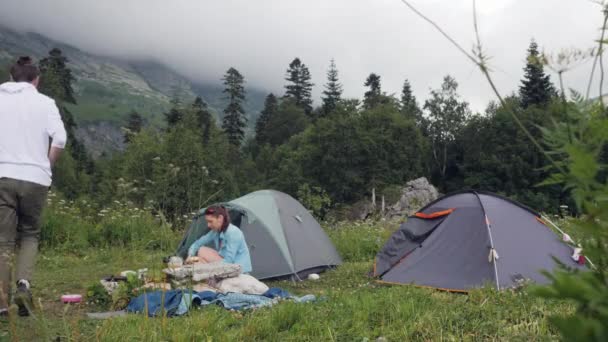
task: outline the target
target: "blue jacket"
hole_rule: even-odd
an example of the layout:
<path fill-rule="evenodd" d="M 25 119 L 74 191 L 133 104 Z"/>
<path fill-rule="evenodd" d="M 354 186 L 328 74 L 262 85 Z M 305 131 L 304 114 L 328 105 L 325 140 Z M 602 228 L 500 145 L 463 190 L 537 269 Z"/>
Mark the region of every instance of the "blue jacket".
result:
<path fill-rule="evenodd" d="M 250 255 L 249 250 L 242 231 L 231 223 L 225 231 L 220 233 L 212 230 L 194 242 L 190 247 L 188 251 L 188 256 L 192 256 L 196 255 L 199 249 L 203 246 L 213 243 L 213 247 L 224 260 L 225 263 L 240 264 L 242 273 L 250 273 L 252 270 Z"/>

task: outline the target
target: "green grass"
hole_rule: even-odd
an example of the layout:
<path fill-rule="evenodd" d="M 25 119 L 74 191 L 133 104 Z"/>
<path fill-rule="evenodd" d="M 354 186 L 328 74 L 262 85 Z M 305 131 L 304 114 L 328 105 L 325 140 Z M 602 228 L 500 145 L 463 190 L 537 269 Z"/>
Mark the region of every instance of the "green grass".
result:
<path fill-rule="evenodd" d="M 54 240 L 47 233 L 38 262 L 32 289 L 39 305 L 33 317 L 0 321 L 0 341 L 15 337 L 22 341 L 52 340 L 95 341 L 234 341 L 268 340 L 275 341 L 373 341 L 381 336 L 391 341 L 433 341 L 437 340 L 460 341 L 496 340 L 513 341 L 558 339 L 557 332 L 549 324 L 548 316 L 573 312 L 573 306 L 567 302 L 542 299 L 532 295 L 526 290 L 497 292 L 492 289 L 480 289 L 466 295 L 449 293 L 410 286 L 389 286 L 377 284 L 366 276 L 371 267 L 374 255 L 398 224 L 382 223 L 331 224 L 326 229 L 345 261 L 344 265 L 321 275 L 321 280 L 295 283 L 286 281 L 267 284 L 284 288 L 297 295 L 314 294 L 324 300 L 303 304 L 283 302 L 273 307 L 244 312 L 230 312 L 217 307 L 205 307 L 178 318 L 148 318 L 139 314 L 102 321 L 87 319 L 85 313 L 103 310 L 98 305 L 85 303 L 75 306 L 65 306 L 58 301 L 62 293 L 86 294 L 87 288 L 105 276 L 129 269 L 149 268 L 151 273 L 158 273 L 162 267 L 161 258 L 171 252 L 182 234 L 179 230 L 167 235 L 162 225 L 143 217 L 126 224 L 111 223 L 132 218 L 134 209 L 121 204 L 103 211 L 105 216 L 99 216 L 85 203 L 66 203 L 54 198 L 45 217 L 45 228 L 62 237 Z M 163 242 L 152 248 L 133 239 L 134 234 L 145 240 L 155 241 L 160 238 Z M 111 237 L 95 232 L 109 228 L 119 232 Z M 113 239 L 110 244 L 104 239 Z"/>

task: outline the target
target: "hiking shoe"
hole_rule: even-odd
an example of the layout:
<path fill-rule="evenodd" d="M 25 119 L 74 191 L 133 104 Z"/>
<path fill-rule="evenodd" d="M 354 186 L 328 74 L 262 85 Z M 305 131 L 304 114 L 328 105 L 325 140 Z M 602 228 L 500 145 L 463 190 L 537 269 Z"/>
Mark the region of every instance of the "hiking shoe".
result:
<path fill-rule="evenodd" d="M 0 309 L 0 319 L 7 318 L 9 313 L 7 308 L 4 308 Z"/>
<path fill-rule="evenodd" d="M 25 317 L 30 315 L 30 311 L 33 307 L 32 295 L 29 286 L 29 282 L 21 280 L 17 284 L 17 289 L 14 297 L 14 301 L 18 308 L 18 316 Z"/>

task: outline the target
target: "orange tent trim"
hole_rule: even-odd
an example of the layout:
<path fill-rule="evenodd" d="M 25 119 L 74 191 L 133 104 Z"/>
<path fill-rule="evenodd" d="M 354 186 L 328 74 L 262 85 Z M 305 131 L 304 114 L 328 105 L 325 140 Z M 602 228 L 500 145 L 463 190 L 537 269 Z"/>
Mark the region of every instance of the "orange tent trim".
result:
<path fill-rule="evenodd" d="M 442 211 L 434 212 L 430 214 L 426 214 L 421 212 L 417 212 L 415 215 L 415 217 L 426 219 L 431 219 L 440 217 L 448 215 L 454 211 L 455 209 L 453 208 L 451 209 L 450 209 Z"/>

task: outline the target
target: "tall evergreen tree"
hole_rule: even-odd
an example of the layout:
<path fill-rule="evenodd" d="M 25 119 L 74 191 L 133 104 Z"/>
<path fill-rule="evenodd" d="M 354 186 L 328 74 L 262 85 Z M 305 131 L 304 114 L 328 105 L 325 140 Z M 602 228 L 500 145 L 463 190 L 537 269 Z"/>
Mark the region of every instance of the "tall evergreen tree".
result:
<path fill-rule="evenodd" d="M 49 55 L 41 60 L 39 64 L 42 75 L 39 90 L 43 93 L 57 100 L 73 104 L 76 104 L 72 83 L 75 79 L 70 69 L 67 67 L 68 59 L 63 55 L 61 50 L 57 48 L 53 48 L 49 53 Z"/>
<path fill-rule="evenodd" d="M 127 124 L 125 127 L 124 138 L 124 142 L 128 144 L 132 140 L 133 136 L 140 132 L 143 126 L 143 118 L 136 110 L 132 110 L 127 119 Z"/>
<path fill-rule="evenodd" d="M 325 116 L 326 116 L 333 111 L 336 107 L 341 98 L 341 95 L 343 91 L 342 85 L 339 82 L 338 75 L 338 71 L 335 64 L 334 60 L 332 58 L 329 69 L 327 72 L 327 82 L 325 85 L 325 89 L 323 92 L 323 99 L 322 97 L 323 105 L 322 109 Z"/>
<path fill-rule="evenodd" d="M 527 63 L 524 69 L 524 78 L 519 90 L 522 108 L 527 108 L 532 105 L 543 106 L 549 103 L 551 99 L 557 95 L 555 88 L 550 80 L 550 76 L 545 74 L 537 44 L 534 40 L 532 40 L 528 49 Z"/>
<path fill-rule="evenodd" d="M 274 94 L 270 93 L 265 99 L 264 108 L 261 113 L 256 123 L 256 128 L 255 126 L 256 134 L 256 141 L 261 144 L 268 142 L 268 136 L 266 131 L 268 127 L 268 124 L 272 118 L 278 111 L 279 104 L 278 100 Z"/>
<path fill-rule="evenodd" d="M 49 55 L 41 60 L 39 64 L 41 73 L 39 91 L 55 100 L 60 111 L 68 137 L 68 141 L 76 142 L 75 133 L 77 126 L 73 116 L 63 104 L 68 103 L 76 104 L 72 83 L 75 79 L 72 75 L 71 71 L 67 66 L 68 59 L 62 53 L 60 49 L 54 48 L 49 51 Z"/>
<path fill-rule="evenodd" d="M 371 73 L 365 81 L 364 86 L 371 88 L 364 94 L 364 98 L 363 105 L 365 109 L 371 109 L 375 107 L 380 104 L 381 104 L 382 100 L 381 81 L 381 77 L 375 73 Z"/>
<path fill-rule="evenodd" d="M 311 81 L 311 76 L 308 67 L 301 62 L 299 58 L 295 58 L 289 65 L 289 67 L 286 73 L 286 80 L 290 83 L 285 86 L 286 90 L 285 97 L 294 98 L 296 105 L 297 105 L 304 109 L 305 113 L 310 116 L 312 112 L 312 102 L 311 90 L 314 85 Z"/>
<path fill-rule="evenodd" d="M 77 139 L 75 133 L 77 128 L 77 124 L 72 113 L 66 108 L 65 103 L 77 104 L 72 84 L 75 80 L 73 75 L 67 64 L 68 60 L 59 48 L 54 48 L 49 51 L 49 55 L 41 60 L 39 64 L 41 73 L 39 91 L 55 100 L 60 112 L 68 137 L 68 149 L 71 155 L 76 162 L 76 168 L 80 171 L 85 170 L 92 171 L 93 167 L 92 161 L 88 156 L 84 144 Z"/>
<path fill-rule="evenodd" d="M 204 145 L 209 142 L 211 125 L 213 125 L 213 119 L 211 114 L 208 108 L 208 104 L 198 95 L 192 105 L 192 108 L 197 119 L 199 127 L 200 127 L 203 141 Z"/>
<path fill-rule="evenodd" d="M 181 103 L 178 97 L 174 96 L 171 100 L 171 107 L 168 112 L 164 113 L 166 124 L 167 122 L 168 129 L 172 128 L 180 122 L 181 122 L 184 116 L 183 110 L 181 107 Z"/>
<path fill-rule="evenodd" d="M 411 87 L 409 80 L 406 79 L 404 82 L 401 95 L 401 111 L 406 117 L 414 119 L 418 123 L 420 122 L 422 113 L 419 107 L 416 99 L 412 92 Z"/>
<path fill-rule="evenodd" d="M 246 126 L 246 121 L 245 112 L 242 106 L 242 104 L 245 100 L 244 77 L 236 69 L 231 67 L 226 73 L 223 79 L 225 87 L 223 93 L 226 93 L 226 98 L 229 102 L 227 106 L 224 110 L 224 116 L 222 126 L 223 129 L 226 133 L 231 144 L 239 147 L 244 137 L 244 129 Z"/>

